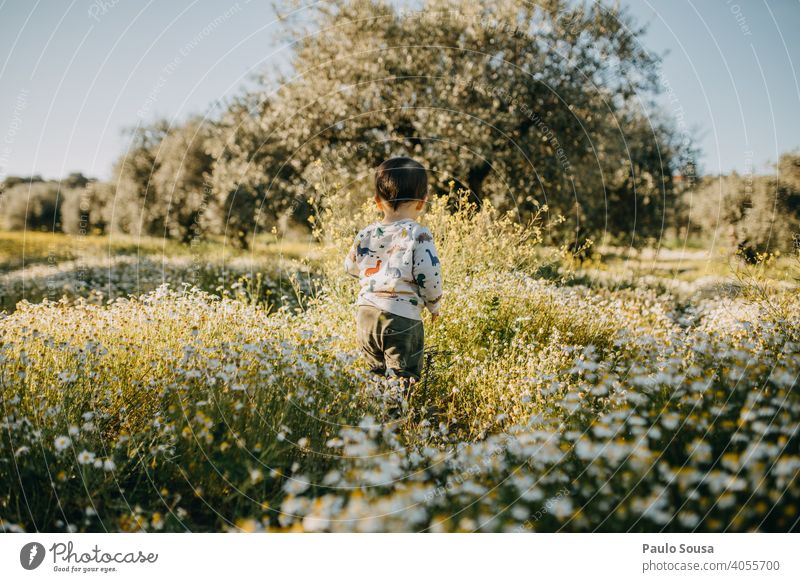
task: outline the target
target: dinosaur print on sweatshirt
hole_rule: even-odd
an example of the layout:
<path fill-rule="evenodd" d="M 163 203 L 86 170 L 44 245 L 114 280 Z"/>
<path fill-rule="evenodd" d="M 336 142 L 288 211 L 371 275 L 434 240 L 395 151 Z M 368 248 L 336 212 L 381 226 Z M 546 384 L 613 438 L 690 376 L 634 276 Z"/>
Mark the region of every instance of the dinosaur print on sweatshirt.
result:
<path fill-rule="evenodd" d="M 425 250 L 429 256 L 432 266 L 437 266 L 441 263 L 438 257 L 432 253 L 430 249 L 425 249 Z"/>
<path fill-rule="evenodd" d="M 369 277 L 378 273 L 380 270 L 381 265 L 382 261 L 379 259 L 374 267 L 368 268 L 364 271 L 365 276 Z"/>
<path fill-rule="evenodd" d="M 427 228 L 410 219 L 403 219 L 390 223 L 377 222 L 369 225 L 358 233 L 344 261 L 344 267 L 347 273 L 359 280 L 361 287 L 357 301 L 357 305 L 370 305 L 391 313 L 414 319 L 421 320 L 421 310 L 426 309 L 435 314 L 439 312 L 443 290 L 442 283 L 441 262 L 438 256 L 432 234 Z"/>
<path fill-rule="evenodd" d="M 356 252 L 358 257 L 361 257 L 376 252 L 374 251 L 373 251 L 367 247 L 361 247 L 359 243 L 356 248 Z"/>

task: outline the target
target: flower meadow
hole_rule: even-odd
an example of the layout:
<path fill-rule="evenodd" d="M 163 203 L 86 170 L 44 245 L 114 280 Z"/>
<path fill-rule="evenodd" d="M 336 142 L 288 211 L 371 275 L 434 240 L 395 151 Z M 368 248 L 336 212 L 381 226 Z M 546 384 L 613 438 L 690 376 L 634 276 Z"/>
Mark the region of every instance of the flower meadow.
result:
<path fill-rule="evenodd" d="M 16 242 L 5 250 L 0 243 L 0 310 L 13 311 L 20 301 L 33 302 L 83 299 L 90 303 L 105 304 L 112 300 L 150 292 L 165 284 L 175 289 L 196 288 L 218 295 L 232 296 L 244 301 L 277 305 L 293 300 L 297 291 L 307 293 L 315 280 L 305 266 L 295 255 L 297 250 L 287 253 L 281 249 L 267 248 L 266 258 L 249 252 L 223 253 L 208 250 L 208 244 L 197 248 L 155 245 L 150 240 L 139 249 L 127 247 L 134 243 L 107 245 L 107 254 L 100 254 L 96 240 L 91 245 L 81 237 L 73 237 L 72 242 L 78 252 L 66 253 L 67 257 L 59 257 L 51 247 L 64 242 L 45 239 L 49 247 L 39 248 L 43 245 L 34 232 L 33 241 Z M 3 256 L 23 255 L 27 260 L 23 267 L 3 270 Z"/>
<path fill-rule="evenodd" d="M 426 370 L 407 399 L 394 379 L 369 376 L 355 347 L 353 302 L 357 290 L 339 268 L 350 239 L 369 219 L 369 210 L 339 192 L 312 198 L 320 253 L 310 264 L 317 282 L 285 291 L 296 298 L 280 302 L 253 301 L 251 295 L 182 285 L 177 262 L 168 281 L 141 295 L 94 297 L 79 290 L 63 300 L 24 301 L 0 317 L 0 529 L 6 531 L 452 531 L 531 532 L 576 531 L 797 531 L 800 517 L 800 297 L 795 283 L 764 287 L 755 279 L 718 294 L 646 280 L 619 286 L 576 279 L 563 254 L 540 247 L 543 221 L 523 225 L 487 204 L 478 209 L 457 195 L 434 200 L 423 220 L 432 229 L 444 266 L 446 296 L 441 319 L 426 323 Z"/>

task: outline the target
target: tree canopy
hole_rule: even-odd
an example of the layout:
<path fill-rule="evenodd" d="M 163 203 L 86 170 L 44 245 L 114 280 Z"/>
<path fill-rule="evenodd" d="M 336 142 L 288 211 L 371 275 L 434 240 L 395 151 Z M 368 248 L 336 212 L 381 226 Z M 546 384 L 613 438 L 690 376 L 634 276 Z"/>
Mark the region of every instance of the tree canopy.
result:
<path fill-rule="evenodd" d="M 394 154 L 416 157 L 431 170 L 434 186 L 441 190 L 451 180 L 469 189 L 477 201 L 489 198 L 496 206 L 525 214 L 546 203 L 552 214 L 564 214 L 567 227 L 581 236 L 608 233 L 636 244 L 663 231 L 667 208 L 680 203 L 672 178 L 689 160 L 689 152 L 652 102 L 658 91 L 657 58 L 641 47 L 637 35 L 641 32 L 623 10 L 595 4 L 584 5 L 559 1 L 527 2 L 506 0 L 453 3 L 446 0 L 425 0 L 418 11 L 404 10 L 379 0 L 338 0 L 318 5 L 310 29 L 297 28 L 293 71 L 244 95 L 224 115 L 216 142 L 215 186 L 222 198 L 239 197 L 261 211 L 307 213 L 304 201 L 320 165 L 326 178 L 368 195 L 372 168 Z"/>

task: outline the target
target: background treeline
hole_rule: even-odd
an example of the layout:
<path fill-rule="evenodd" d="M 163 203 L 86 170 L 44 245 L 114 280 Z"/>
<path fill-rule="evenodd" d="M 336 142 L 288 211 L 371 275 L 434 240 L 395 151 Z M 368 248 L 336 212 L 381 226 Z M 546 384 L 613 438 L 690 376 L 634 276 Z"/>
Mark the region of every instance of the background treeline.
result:
<path fill-rule="evenodd" d="M 796 250 L 800 250 L 800 153 L 792 152 L 782 155 L 775 167 L 775 174 L 766 176 L 733 174 L 725 176 L 708 176 L 701 181 L 698 190 L 685 193 L 684 205 L 687 209 L 687 226 L 707 240 L 714 239 L 724 246 L 741 250 L 746 258 L 754 260 L 756 253 Z"/>
<path fill-rule="evenodd" d="M 0 226 L 7 230 L 35 229 L 72 234 L 104 234 L 119 233 L 163 237 L 189 242 L 193 236 L 202 232 L 203 222 L 211 194 L 212 157 L 207 153 L 209 124 L 204 127 L 199 121 L 191 120 L 181 125 L 172 127 L 161 121 L 149 126 L 141 126 L 131 131 L 131 146 L 115 164 L 112 182 L 100 182 L 75 173 L 60 181 L 45 181 L 40 177 L 8 177 L 0 187 Z"/>
<path fill-rule="evenodd" d="M 86 177 L 80 173 L 74 173 L 59 181 L 45 181 L 40 176 L 22 177 L 9 176 L 0 185 L 0 226 L 5 230 L 33 230 L 57 232 L 64 232 L 70 234 L 101 234 L 107 231 L 109 211 L 114 200 L 114 187 L 110 184 L 102 183 Z"/>
<path fill-rule="evenodd" d="M 656 103 L 663 88 L 659 61 L 636 40 L 641 30 L 624 10 L 596 4 L 587 6 L 558 1 L 482 0 L 453 6 L 448 0 L 426 0 L 416 13 L 376 0 L 334 0 L 317 6 L 313 18 L 286 25 L 295 48 L 289 72 L 263 74 L 253 87 L 205 117 L 171 125 L 162 121 L 131 130 L 129 147 L 116 163 L 108 185 L 75 174 L 60 182 L 8 178 L 0 198 L 0 222 L 5 229 L 35 228 L 68 232 L 118 232 L 171 238 L 187 242 L 200 233 L 225 237 L 226 241 L 247 248 L 254 234 L 273 226 L 283 229 L 307 225 L 319 189 L 352 190 L 354 206 L 371 191 L 372 168 L 391 155 L 411 155 L 430 167 L 433 193 L 445 193 L 452 187 L 469 188 L 474 198 L 516 213 L 522 221 L 547 204 L 546 242 L 580 247 L 586 239 L 641 247 L 665 238 L 716 237 L 752 251 L 788 249 L 800 223 L 798 153 L 782 156 L 775 177 L 697 177 L 693 140 L 670 122 Z"/>

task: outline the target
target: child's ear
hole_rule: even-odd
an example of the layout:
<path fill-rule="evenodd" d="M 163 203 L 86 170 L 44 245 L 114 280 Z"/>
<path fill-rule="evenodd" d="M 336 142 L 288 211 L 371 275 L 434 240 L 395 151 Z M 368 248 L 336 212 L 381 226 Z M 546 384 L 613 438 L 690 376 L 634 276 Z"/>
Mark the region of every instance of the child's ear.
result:
<path fill-rule="evenodd" d="M 416 207 L 417 210 L 422 210 L 424 206 L 425 202 L 425 199 L 418 201 Z"/>
<path fill-rule="evenodd" d="M 379 196 L 376 195 L 374 198 L 375 203 L 378 210 L 382 210 L 382 202 Z"/>

